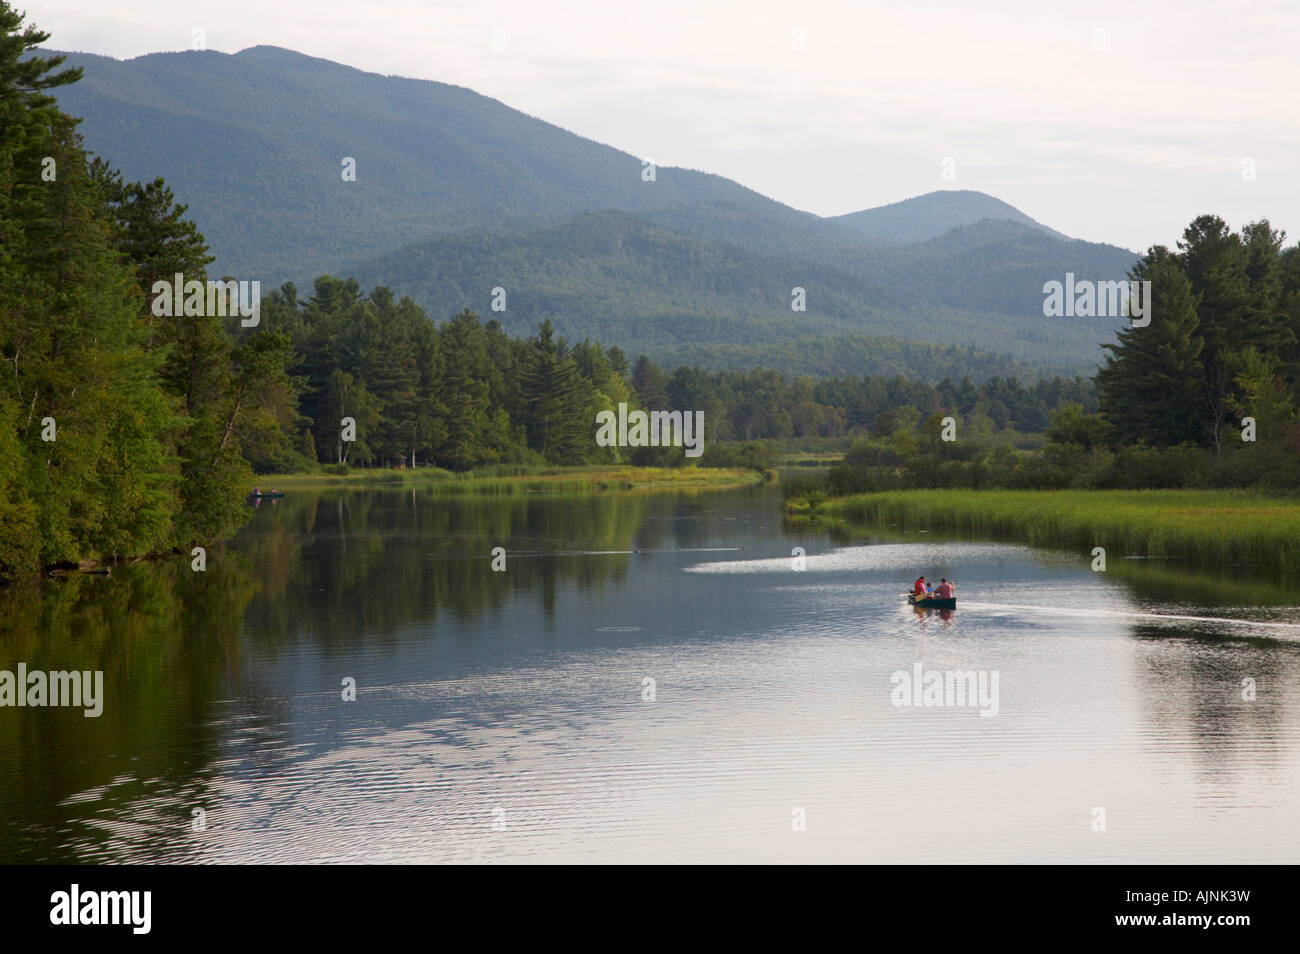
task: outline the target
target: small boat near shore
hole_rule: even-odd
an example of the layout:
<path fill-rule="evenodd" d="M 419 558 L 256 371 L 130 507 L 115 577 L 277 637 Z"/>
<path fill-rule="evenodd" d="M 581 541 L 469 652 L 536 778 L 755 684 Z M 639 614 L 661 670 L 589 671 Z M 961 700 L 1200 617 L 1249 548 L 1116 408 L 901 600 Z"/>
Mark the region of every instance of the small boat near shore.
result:
<path fill-rule="evenodd" d="M 909 604 L 921 608 L 956 609 L 956 597 L 943 598 L 927 597 L 918 598 L 912 594 L 907 594 L 907 600 Z"/>
<path fill-rule="evenodd" d="M 254 492 L 249 494 L 249 499 L 274 498 L 281 498 L 285 496 L 284 492 Z"/>

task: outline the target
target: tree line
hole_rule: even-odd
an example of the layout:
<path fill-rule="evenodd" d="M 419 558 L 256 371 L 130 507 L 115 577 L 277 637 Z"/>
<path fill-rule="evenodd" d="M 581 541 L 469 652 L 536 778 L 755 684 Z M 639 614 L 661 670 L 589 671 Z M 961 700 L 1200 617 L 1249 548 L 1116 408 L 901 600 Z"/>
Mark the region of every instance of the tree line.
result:
<path fill-rule="evenodd" d="M 705 412 L 707 463 L 737 462 L 707 447 L 719 442 L 806 437 L 836 438 L 892 426 L 907 415 L 950 406 L 987 428 L 1035 429 L 1064 401 L 1094 401 L 1086 381 L 947 380 L 936 386 L 899 377 L 786 378 L 774 370 L 708 372 L 684 365 L 668 372 L 643 355 L 631 365 L 621 349 L 558 338 L 548 320 L 525 340 L 466 310 L 438 325 L 414 302 L 380 286 L 365 294 L 355 280 L 321 276 L 305 299 L 288 283 L 262 300 L 258 327 L 244 328 L 237 317 L 205 313 L 161 318 L 151 306 L 161 281 L 208 281 L 209 247 L 164 181 L 127 182 L 104 158 L 92 155 L 49 91 L 78 80 L 81 72 L 36 51 L 49 37 L 0 0 L 0 580 L 31 574 L 41 567 L 168 551 L 226 537 L 246 518 L 245 498 L 258 473 L 355 466 L 436 466 L 456 470 L 487 464 L 685 463 L 673 449 L 600 447 L 593 438 L 596 413 L 619 406 Z"/>
<path fill-rule="evenodd" d="M 319 465 L 436 466 L 458 470 L 494 463 L 577 464 L 616 462 L 681 464 L 681 452 L 597 447 L 593 439 L 596 415 L 626 402 L 631 408 L 703 411 L 708 443 L 812 437 L 836 438 L 871 431 L 913 408 L 917 414 L 948 406 L 990 430 L 1038 431 L 1048 425 L 1050 411 L 1072 401 L 1095 408 L 1095 394 L 1085 378 L 1042 380 L 1029 385 L 996 376 L 981 384 L 947 379 L 935 385 L 902 377 L 787 378 L 773 369 L 709 372 L 690 365 L 667 371 L 642 354 L 632 365 L 621 349 L 586 340 L 571 345 L 545 321 L 529 339 L 508 335 L 495 318 L 484 323 L 469 309 L 438 325 L 416 303 L 381 286 L 365 294 L 355 280 L 321 276 L 305 299 L 291 282 L 270 293 L 260 310 L 265 329 L 245 333 L 249 341 L 272 330 L 288 339 L 284 376 L 294 391 L 274 416 L 281 427 L 249 435 L 244 448 L 254 468 L 264 472 L 294 471 Z M 351 440 L 344 440 L 344 420 L 353 421 Z"/>
<path fill-rule="evenodd" d="M 1151 323 L 1120 330 L 1095 378 L 1096 404 L 1066 403 L 1051 412 L 1043 447 L 1018 450 L 968 431 L 955 440 L 943 441 L 939 410 L 922 423 L 916 419 L 880 428 L 874 439 L 859 441 L 825 479 L 791 481 L 785 491 L 791 495 L 841 494 L 914 487 L 1099 488 L 1248 487 L 1275 490 L 1300 489 L 1300 246 L 1284 247 L 1285 235 L 1262 219 L 1235 232 L 1218 216 L 1203 215 L 1189 223 L 1175 249 L 1154 245 L 1132 269 L 1131 279 L 1150 283 Z"/>

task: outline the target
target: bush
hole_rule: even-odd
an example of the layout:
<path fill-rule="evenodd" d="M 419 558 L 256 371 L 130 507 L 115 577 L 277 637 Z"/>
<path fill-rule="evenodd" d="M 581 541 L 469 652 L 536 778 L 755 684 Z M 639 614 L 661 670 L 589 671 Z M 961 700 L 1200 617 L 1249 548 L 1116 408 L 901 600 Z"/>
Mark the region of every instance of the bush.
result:
<path fill-rule="evenodd" d="M 797 497 L 803 497 L 813 504 L 821 502 L 827 495 L 827 474 L 797 474 L 781 478 L 780 483 L 783 497 L 787 500 Z"/>
<path fill-rule="evenodd" d="M 698 461 L 699 466 L 718 468 L 743 467 L 762 472 L 774 469 L 777 465 L 776 454 L 766 441 L 753 441 L 739 444 L 727 443 L 715 443 L 707 446 L 702 456 Z M 678 454 L 682 453 L 678 447 Z"/>
<path fill-rule="evenodd" d="M 1206 482 L 1207 460 L 1205 452 L 1187 445 L 1171 448 L 1157 448 L 1139 444 L 1119 449 L 1110 464 L 1098 473 L 1094 486 L 1100 489 L 1170 489 L 1204 486 Z"/>

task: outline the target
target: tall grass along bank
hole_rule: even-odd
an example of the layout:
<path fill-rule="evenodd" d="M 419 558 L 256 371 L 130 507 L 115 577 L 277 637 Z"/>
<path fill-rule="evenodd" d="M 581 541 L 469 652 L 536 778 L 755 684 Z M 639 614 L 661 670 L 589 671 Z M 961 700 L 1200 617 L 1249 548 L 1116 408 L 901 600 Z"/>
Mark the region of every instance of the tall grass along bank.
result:
<path fill-rule="evenodd" d="M 849 496 L 818 503 L 815 514 L 856 524 L 896 523 L 902 526 L 948 528 L 1019 540 L 1033 545 L 1083 548 L 1104 547 L 1109 557 L 1136 556 L 1179 559 L 1198 564 L 1271 566 L 1289 573 L 1300 569 L 1300 500 L 1243 492 L 1221 491 L 1029 491 L 918 490 Z"/>
<path fill-rule="evenodd" d="M 444 494 L 590 493 L 618 490 L 660 489 L 727 489 L 758 482 L 764 478 L 759 472 L 745 468 L 643 467 L 621 466 L 533 467 L 518 465 L 497 465 L 460 473 L 454 473 L 434 468 L 411 470 L 350 468 L 344 473 L 319 473 L 260 476 L 257 481 L 260 488 L 293 491 L 345 488 L 373 488 L 412 487 Z"/>

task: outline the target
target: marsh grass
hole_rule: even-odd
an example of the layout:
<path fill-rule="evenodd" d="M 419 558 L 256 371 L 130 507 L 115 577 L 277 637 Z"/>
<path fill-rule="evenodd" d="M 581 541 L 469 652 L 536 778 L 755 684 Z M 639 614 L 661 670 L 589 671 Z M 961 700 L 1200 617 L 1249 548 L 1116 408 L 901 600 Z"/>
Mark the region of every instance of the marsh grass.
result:
<path fill-rule="evenodd" d="M 1300 500 L 1238 491 L 1089 491 L 918 490 L 859 495 L 828 500 L 815 509 L 818 515 L 862 525 L 897 523 L 901 526 L 947 528 L 1024 541 L 1032 545 L 1077 548 L 1105 547 L 1108 560 L 1131 556 L 1175 559 L 1207 566 L 1264 566 L 1290 573 L 1300 569 Z"/>
<path fill-rule="evenodd" d="M 532 493 L 580 494 L 624 490 L 694 488 L 721 489 L 755 483 L 763 478 L 758 472 L 741 468 L 657 468 L 592 466 L 574 467 L 530 467 L 515 465 L 497 465 L 461 473 L 429 468 L 415 470 L 375 469 L 358 469 L 345 474 L 312 474 L 268 475 L 257 478 L 263 490 L 273 487 L 283 491 L 321 490 L 346 488 L 417 489 L 451 496 L 464 494 L 505 495 Z"/>

